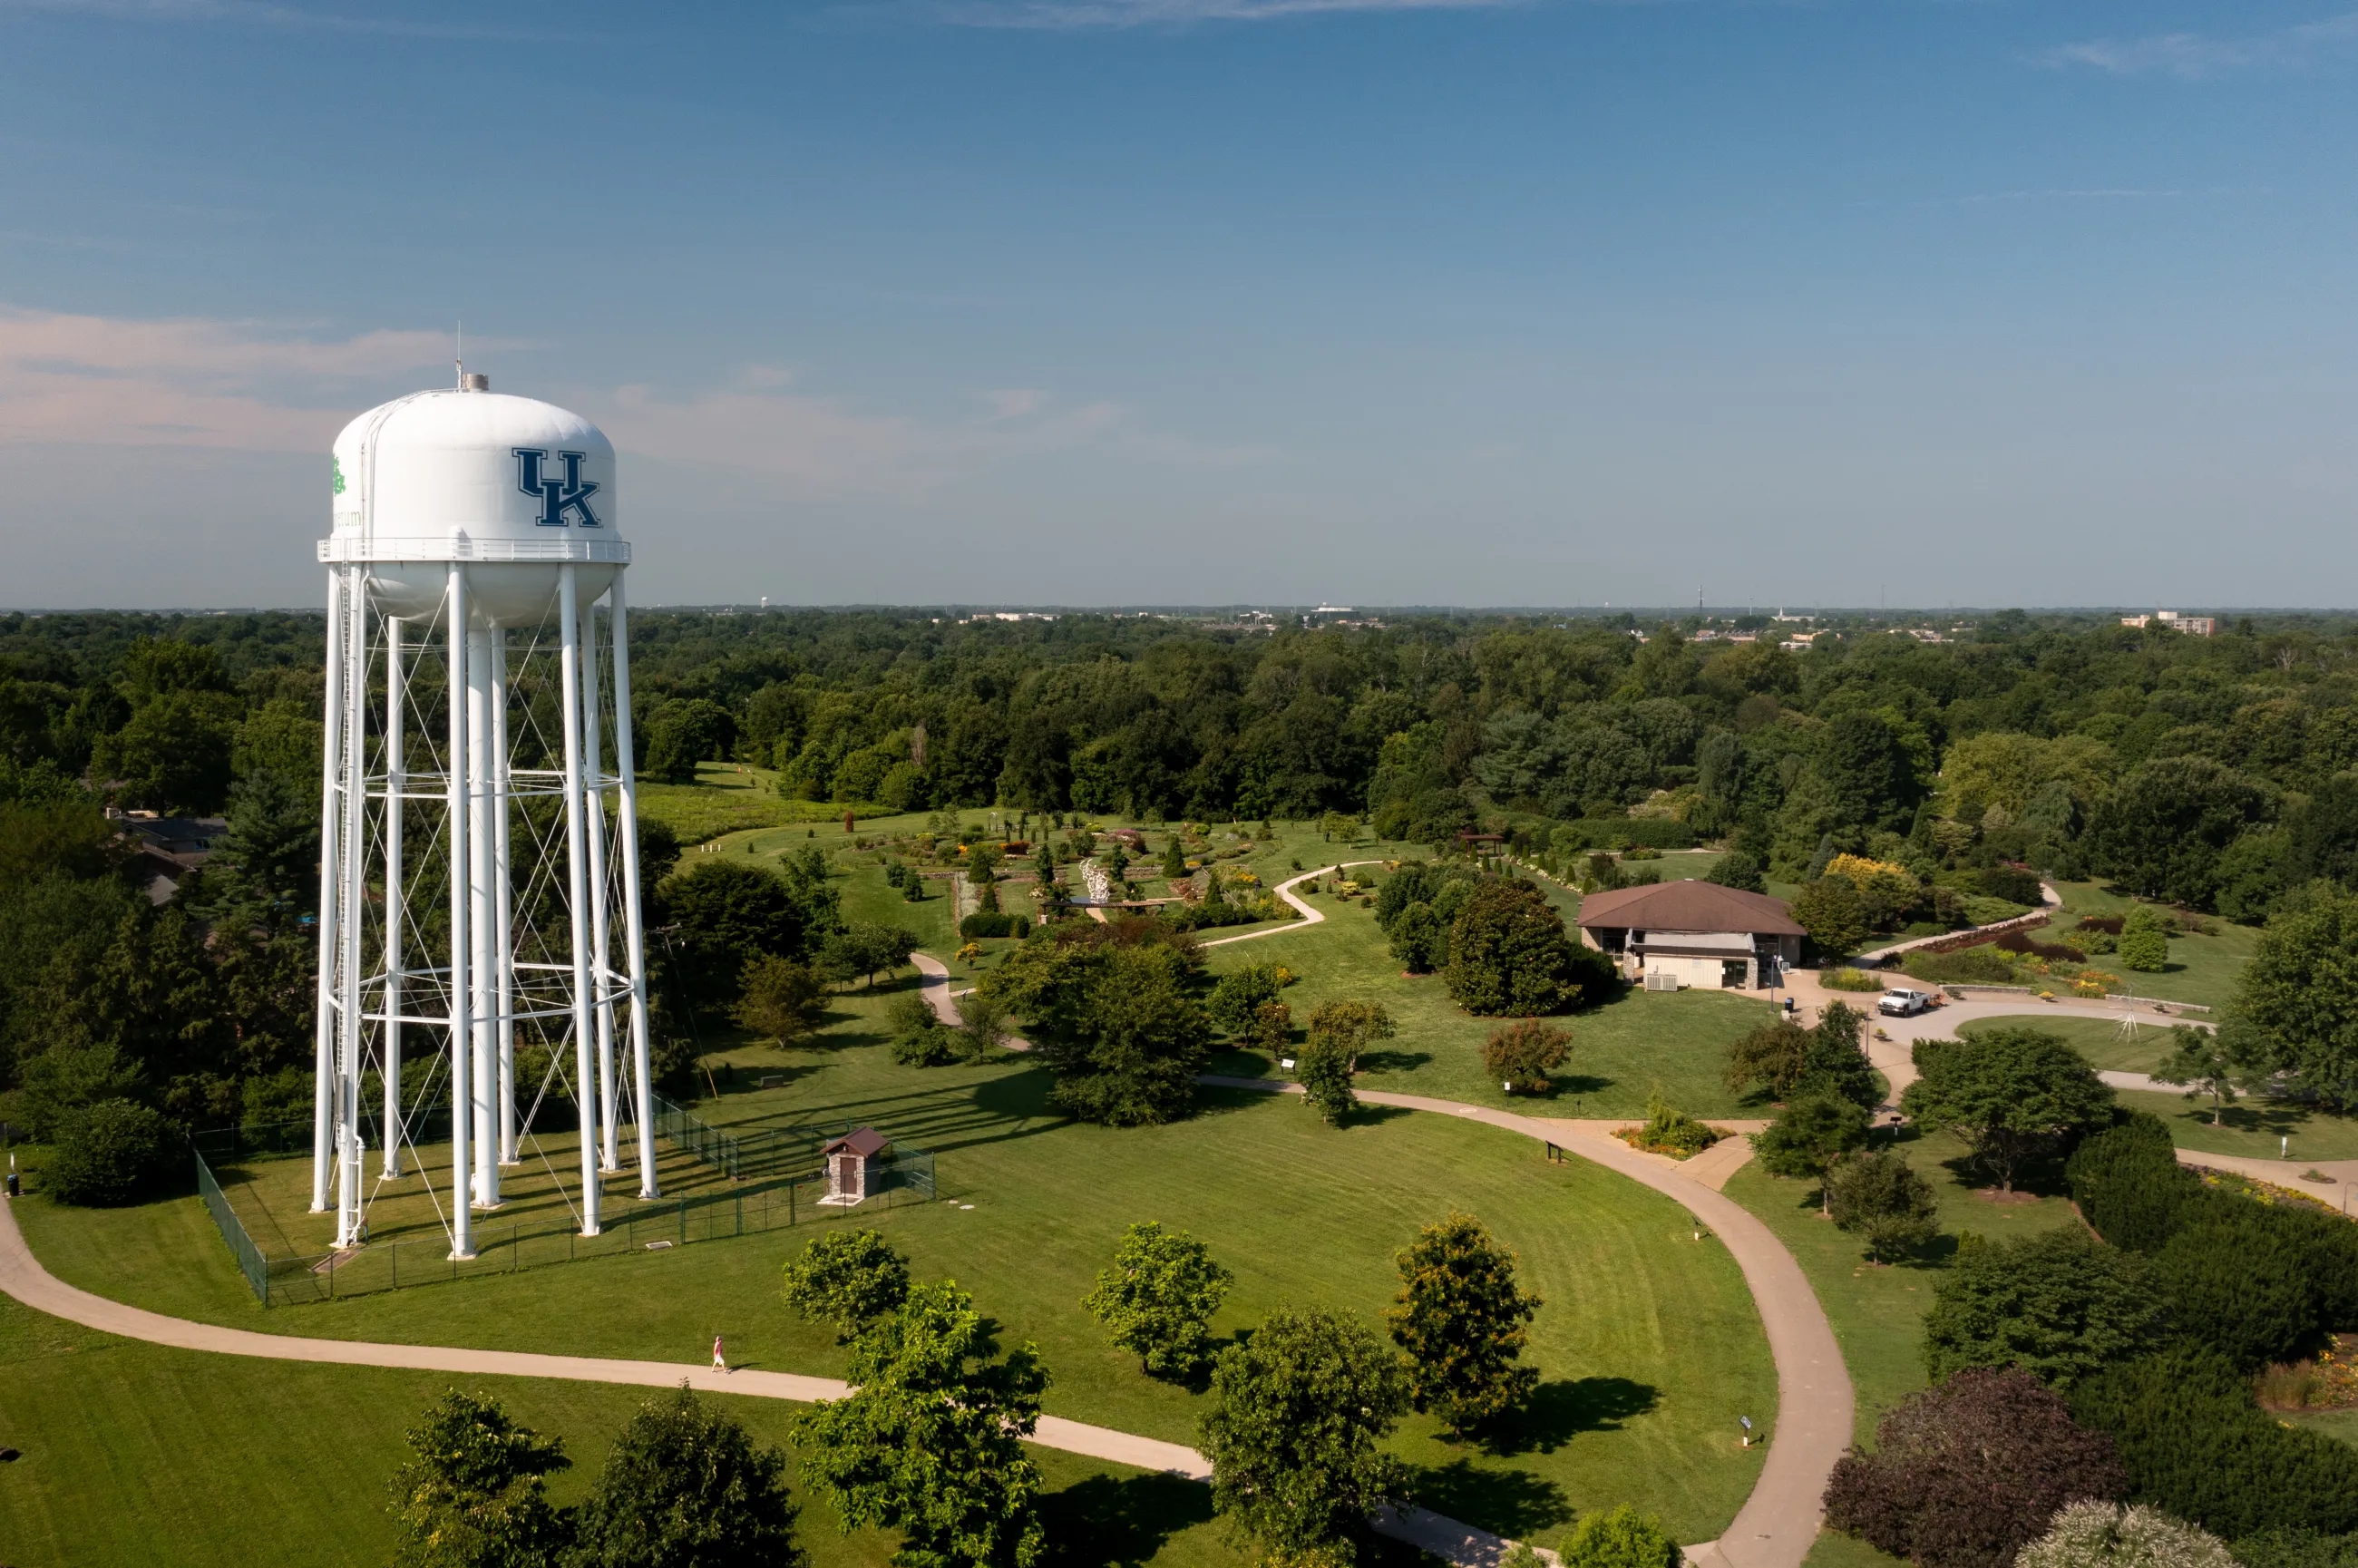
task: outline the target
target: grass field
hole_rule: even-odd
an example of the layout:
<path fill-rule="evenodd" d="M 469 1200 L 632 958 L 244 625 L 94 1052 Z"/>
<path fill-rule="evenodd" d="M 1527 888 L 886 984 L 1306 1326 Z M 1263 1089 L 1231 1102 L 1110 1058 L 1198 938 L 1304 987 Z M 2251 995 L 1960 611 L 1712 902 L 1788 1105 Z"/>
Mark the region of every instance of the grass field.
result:
<path fill-rule="evenodd" d="M 1481 1065 L 1481 1049 L 1498 1021 L 1473 1018 L 1452 1002 L 1439 976 L 1404 977 L 1369 909 L 1330 896 L 1311 900 L 1327 917 L 1325 922 L 1260 940 L 1213 949 L 1208 965 L 1215 975 L 1260 960 L 1282 963 L 1302 978 L 1285 995 L 1298 1024 L 1322 1002 L 1340 999 L 1379 1001 L 1392 1011 L 1400 1035 L 1363 1059 L 1361 1081 L 1368 1087 L 1531 1108 L 1531 1096 L 1508 1096 Z M 1556 1021 L 1573 1035 L 1571 1057 L 1540 1114 L 1612 1117 L 1643 1114 L 1650 1091 L 1658 1085 L 1679 1108 L 1707 1117 L 1759 1114 L 1727 1090 L 1722 1078 L 1726 1044 L 1770 1015 L 1764 994 L 1693 990 L 1667 994 L 1626 990 L 1614 1000 Z M 1216 1071 L 1282 1076 L 1267 1057 L 1238 1051 L 1225 1055 Z M 1576 911 L 1577 897 L 1552 882 L 1540 883 L 1552 901 L 1569 914 Z"/>
<path fill-rule="evenodd" d="M 899 1068 L 876 1046 L 845 1044 L 785 1053 L 748 1048 L 791 1076 L 787 1087 L 708 1099 L 698 1113 L 730 1126 L 852 1116 L 936 1150 L 948 1202 L 890 1210 L 873 1219 L 925 1276 L 956 1278 L 1018 1338 L 1036 1341 L 1055 1378 L 1048 1407 L 1057 1413 L 1176 1441 L 1191 1441 L 1204 1396 L 1141 1377 L 1077 1304 L 1129 1221 L 1155 1217 L 1203 1236 L 1239 1278 L 1216 1330 L 1246 1328 L 1282 1301 L 1335 1303 L 1371 1321 L 1397 1287 L 1390 1253 L 1454 1206 L 1476 1213 L 1521 1255 L 1525 1281 L 1548 1303 L 1532 1330 L 1531 1357 L 1546 1379 L 1531 1417 L 1493 1452 L 1447 1444 L 1420 1417 L 1397 1440 L 1434 1508 L 1514 1534 L 1555 1528 L 1574 1510 L 1627 1500 L 1660 1514 L 1684 1540 L 1710 1539 L 1726 1523 L 1758 1476 L 1758 1453 L 1736 1447 L 1735 1416 L 1774 1410 L 1774 1372 L 1740 1273 L 1716 1242 L 1698 1243 L 1671 1201 L 1593 1166 L 1551 1166 L 1525 1141 L 1439 1117 L 1398 1112 L 1333 1131 L 1295 1100 L 1228 1093 L 1188 1122 L 1119 1132 L 1065 1123 L 1044 1113 L 1045 1074 L 1023 1061 L 927 1070 Z M 254 1304 L 200 1204 L 188 1198 L 123 1211 L 71 1211 L 27 1200 L 19 1214 L 43 1260 L 74 1283 L 158 1310 L 285 1333 L 690 1360 L 720 1331 L 746 1364 L 827 1374 L 843 1365 L 831 1334 L 795 1322 L 776 1302 L 778 1263 L 811 1231 L 773 1233 L 266 1313 Z M 882 1003 L 860 995 L 836 1038 L 861 1038 L 856 1020 Z"/>
<path fill-rule="evenodd" d="M 2257 945 L 2258 929 L 2211 917 L 2212 935 L 2174 935 L 2169 939 L 2168 967 L 2158 974 L 2121 970 L 2113 956 L 2094 956 L 2091 961 L 2096 968 L 2121 974 L 2132 994 L 2218 1008 L 2230 1000 L 2244 968 Z M 2136 906 L 2137 900 L 2089 882 L 2061 882 L 2054 884 L 2065 903 L 2053 923 L 2058 929 L 2068 928 L 2080 915 L 2118 915 Z"/>
<path fill-rule="evenodd" d="M 496 1395 L 518 1420 L 563 1439 L 574 1467 L 551 1478 L 552 1496 L 566 1504 L 586 1493 L 618 1428 L 653 1390 L 526 1379 L 454 1379 L 449 1375 L 258 1361 L 168 1349 L 86 1331 L 0 1299 L 0 1441 L 23 1454 L 0 1473 L 0 1542 L 16 1568 L 244 1568 L 277 1563 L 372 1568 L 391 1557 L 395 1533 L 384 1508 L 388 1478 L 407 1455 L 402 1434 L 430 1401 L 453 1384 Z M 1032 1450 L 1051 1491 L 1044 1508 L 1059 1568 L 1242 1568 L 1252 1560 L 1211 1517 L 1207 1488 L 1048 1450 Z M 787 1429 L 796 1407 L 770 1400 L 722 1397 L 715 1400 L 764 1442 L 787 1447 L 811 1568 L 885 1568 L 896 1541 L 883 1531 L 841 1532 L 827 1509 L 802 1496 Z"/>
<path fill-rule="evenodd" d="M 2057 1008 L 2041 1008 L 2037 1011 L 2006 1018 L 1977 1020 L 1962 1025 L 1956 1033 L 1967 1038 L 1999 1028 L 2031 1027 L 2063 1039 L 2102 1071 L 2152 1072 L 2173 1048 L 2169 1023 L 2142 1019 L 2134 1036 L 2124 1036 L 2115 1018 L 2079 1012 L 2067 1013 Z"/>

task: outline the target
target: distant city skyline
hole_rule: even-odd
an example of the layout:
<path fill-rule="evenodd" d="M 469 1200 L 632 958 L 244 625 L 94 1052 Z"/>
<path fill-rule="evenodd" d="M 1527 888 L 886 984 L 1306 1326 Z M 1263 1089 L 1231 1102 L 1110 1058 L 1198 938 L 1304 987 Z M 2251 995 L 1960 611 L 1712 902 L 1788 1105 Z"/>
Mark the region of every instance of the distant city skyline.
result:
<path fill-rule="evenodd" d="M 1475 0 L 893 0 L 655 13 L 611 5 L 320 5 L 237 0 L 0 0 L 0 535 L 11 546 L 0 602 L 14 608 L 305 606 L 314 596 L 330 438 L 358 410 L 450 376 L 461 321 L 469 368 L 598 419 L 622 454 L 618 498 L 644 601 L 1007 605 L 1651 605 L 1740 591 L 1757 602 L 2288 610 L 2358 603 L 2358 283 L 2347 263 L 2358 226 L 2358 13 L 2283 1 L 1794 7 Z"/>

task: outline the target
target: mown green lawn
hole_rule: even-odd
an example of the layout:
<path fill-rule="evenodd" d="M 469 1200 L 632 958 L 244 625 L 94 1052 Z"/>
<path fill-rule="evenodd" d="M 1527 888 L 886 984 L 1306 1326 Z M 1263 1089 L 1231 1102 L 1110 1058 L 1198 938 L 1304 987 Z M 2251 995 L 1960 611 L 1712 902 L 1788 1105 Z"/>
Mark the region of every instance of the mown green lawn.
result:
<path fill-rule="evenodd" d="M 2152 1022 L 2154 1014 L 2142 1017 L 2134 1035 L 2124 1035 L 2116 1019 L 2042 1007 L 2034 1000 L 2030 1005 L 2040 1010 L 2011 1017 L 1977 1020 L 1962 1025 L 1956 1033 L 1967 1038 L 1999 1028 L 2031 1027 L 2063 1039 L 2101 1071 L 2153 1072 L 2173 1048 L 2169 1022 Z"/>
<path fill-rule="evenodd" d="M 407 1455 L 403 1433 L 446 1388 L 492 1392 L 522 1422 L 562 1439 L 574 1466 L 552 1478 L 551 1494 L 562 1505 L 586 1493 L 618 1429 L 654 1390 L 527 1379 L 455 1379 L 446 1374 L 270 1362 L 174 1350 L 91 1332 L 0 1299 L 0 1443 L 23 1454 L 0 1472 L 0 1545 L 16 1568 L 248 1568 L 274 1563 L 376 1568 L 390 1559 L 396 1533 L 385 1508 L 389 1477 Z M 1242 1568 L 1252 1559 L 1210 1515 L 1208 1488 L 1052 1451 L 1033 1449 L 1049 1489 L 1044 1510 L 1060 1568 Z M 788 1447 L 790 1484 L 805 1507 L 798 1532 L 813 1568 L 885 1568 L 897 1541 L 884 1531 L 843 1532 L 827 1507 L 803 1496 L 787 1428 L 797 1408 L 779 1400 L 719 1396 L 715 1400 L 765 1443 Z"/>
<path fill-rule="evenodd" d="M 2273 1160 L 2329 1161 L 2358 1159 L 2358 1119 L 2283 1100 L 2245 1098 L 2221 1111 L 2222 1125 L 2212 1126 L 2213 1108 L 2208 1098 L 2190 1103 L 2179 1094 L 2125 1091 L 2120 1096 L 2123 1104 L 2158 1115 L 2169 1124 L 2174 1143 L 2184 1149 Z"/>
<path fill-rule="evenodd" d="M 1533 1327 L 1531 1355 L 1546 1378 L 1531 1415 L 1493 1452 L 1443 1442 L 1428 1420 L 1412 1421 L 1396 1445 L 1421 1472 L 1433 1507 L 1511 1534 L 1555 1528 L 1574 1510 L 1627 1500 L 1662 1516 L 1686 1541 L 1715 1536 L 1750 1489 L 1759 1457 L 1736 1446 L 1734 1415 L 1773 1409 L 1774 1372 L 1741 1275 L 1717 1243 L 1696 1244 L 1682 1210 L 1655 1193 L 1590 1165 L 1551 1166 L 1527 1140 L 1438 1116 L 1395 1112 L 1330 1130 L 1295 1098 L 1217 1091 L 1201 1115 L 1170 1127 L 1114 1131 L 1060 1121 L 1044 1110 L 1045 1073 L 1026 1061 L 925 1070 L 897 1067 L 881 1047 L 849 1044 L 786 1052 L 744 1049 L 791 1077 L 786 1087 L 708 1099 L 698 1113 L 726 1126 L 858 1119 L 936 1152 L 946 1202 L 890 1209 L 872 1218 L 925 1276 L 956 1278 L 1018 1338 L 1037 1342 L 1055 1378 L 1048 1407 L 1057 1413 L 1172 1440 L 1192 1442 L 1204 1395 L 1144 1378 L 1078 1305 L 1128 1222 L 1155 1218 L 1203 1236 L 1238 1278 L 1217 1330 L 1249 1328 L 1281 1301 L 1333 1303 L 1372 1323 L 1398 1286 L 1391 1253 L 1454 1207 L 1474 1212 L 1521 1256 L 1524 1281 L 1548 1303 Z M 778 1264 L 813 1231 L 806 1228 L 268 1312 L 255 1306 L 200 1206 L 192 1198 L 105 1213 L 25 1202 L 20 1217 L 44 1260 L 74 1283 L 158 1310 L 283 1333 L 695 1360 L 719 1332 L 745 1364 L 827 1374 L 843 1367 L 830 1332 L 797 1323 L 776 1303 Z"/>

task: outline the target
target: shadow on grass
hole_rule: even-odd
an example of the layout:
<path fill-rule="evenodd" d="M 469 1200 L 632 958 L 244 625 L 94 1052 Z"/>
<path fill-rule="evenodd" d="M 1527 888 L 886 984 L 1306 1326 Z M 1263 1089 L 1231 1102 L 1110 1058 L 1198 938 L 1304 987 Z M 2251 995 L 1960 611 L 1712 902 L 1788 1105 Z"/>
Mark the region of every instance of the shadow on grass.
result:
<path fill-rule="evenodd" d="M 1155 1557 L 1171 1536 L 1213 1519 L 1210 1487 L 1175 1476 L 1152 1474 L 1119 1477 L 1100 1473 L 1038 1499 L 1049 1546 L 1044 1561 L 1047 1568 L 1132 1568 Z"/>
<path fill-rule="evenodd" d="M 1412 1476 L 1412 1495 L 1415 1503 L 1453 1519 L 1467 1521 L 1514 1539 L 1528 1539 L 1531 1532 L 1569 1522 L 1574 1509 L 1556 1483 L 1518 1469 L 1488 1467 L 1461 1457 L 1445 1465 L 1419 1467 Z"/>
<path fill-rule="evenodd" d="M 1410 1072 L 1432 1061 L 1431 1052 L 1387 1051 L 1363 1052 L 1358 1058 L 1358 1071 L 1365 1073 Z"/>
<path fill-rule="evenodd" d="M 1660 1397 L 1653 1386 L 1617 1377 L 1548 1379 L 1537 1387 L 1520 1410 L 1482 1435 L 1482 1448 L 1492 1454 L 1509 1455 L 1531 1452 L 1551 1453 L 1585 1432 L 1618 1431 L 1626 1421 L 1654 1410 Z"/>
<path fill-rule="evenodd" d="M 1410 1108 L 1370 1103 L 1361 1101 L 1345 1119 L 1345 1126 L 1373 1126 L 1415 1114 Z"/>

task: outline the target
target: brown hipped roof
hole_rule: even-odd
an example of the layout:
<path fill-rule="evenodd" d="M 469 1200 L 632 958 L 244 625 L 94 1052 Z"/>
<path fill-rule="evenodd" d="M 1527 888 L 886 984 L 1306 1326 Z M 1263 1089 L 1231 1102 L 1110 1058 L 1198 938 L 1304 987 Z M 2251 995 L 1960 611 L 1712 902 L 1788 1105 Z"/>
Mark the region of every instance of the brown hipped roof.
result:
<path fill-rule="evenodd" d="M 1789 935 L 1805 935 L 1782 901 L 1701 881 L 1687 880 L 1590 894 L 1584 899 L 1577 923 L 1583 928 L 1623 928 L 1692 932 L 1733 931 Z"/>

